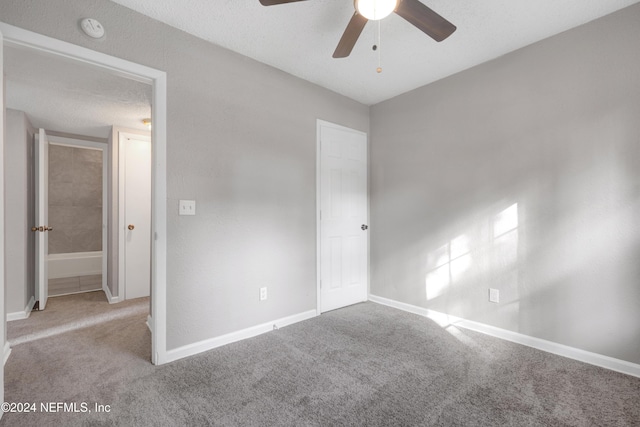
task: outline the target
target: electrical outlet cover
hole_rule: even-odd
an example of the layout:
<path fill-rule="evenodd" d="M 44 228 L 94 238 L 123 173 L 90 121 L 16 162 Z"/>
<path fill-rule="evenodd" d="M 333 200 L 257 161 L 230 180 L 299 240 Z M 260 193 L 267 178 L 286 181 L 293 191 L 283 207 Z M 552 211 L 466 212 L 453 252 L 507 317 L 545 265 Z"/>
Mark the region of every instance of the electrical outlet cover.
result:
<path fill-rule="evenodd" d="M 499 303 L 499 290 L 497 289 L 490 288 L 489 291 L 489 300 L 490 302 Z"/>
<path fill-rule="evenodd" d="M 195 215 L 196 213 L 196 204 L 195 200 L 180 200 L 179 205 L 179 215 Z"/>

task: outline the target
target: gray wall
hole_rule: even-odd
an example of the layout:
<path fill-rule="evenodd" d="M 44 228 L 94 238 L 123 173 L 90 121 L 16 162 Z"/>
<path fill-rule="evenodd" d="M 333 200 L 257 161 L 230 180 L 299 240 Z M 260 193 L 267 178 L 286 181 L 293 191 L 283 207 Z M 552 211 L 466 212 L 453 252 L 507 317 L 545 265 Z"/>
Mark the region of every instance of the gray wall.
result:
<path fill-rule="evenodd" d="M 49 234 L 49 254 L 55 254 L 96 251 L 102 251 L 102 150 L 57 145 L 51 144 L 49 148 L 49 223 L 54 227 L 54 231 Z"/>
<path fill-rule="evenodd" d="M 7 109 L 6 118 L 5 158 L 4 171 L 6 185 L 5 190 L 5 220 L 6 258 L 5 262 L 6 280 L 6 313 L 23 312 L 31 297 L 35 295 L 34 275 L 33 271 L 34 261 L 33 244 L 30 251 L 29 242 L 36 243 L 33 239 L 34 234 L 29 229 L 33 226 L 34 214 L 32 198 L 28 197 L 30 187 L 33 183 L 29 173 L 32 169 L 33 159 L 33 129 L 24 113 L 16 110 Z"/>
<path fill-rule="evenodd" d="M 168 80 L 168 201 L 168 250 L 167 263 L 168 285 L 168 348 L 174 348 L 316 308 L 315 169 L 316 119 L 320 118 L 364 131 L 369 129 L 369 111 L 368 107 L 265 65 L 198 39 L 105 0 L 5 0 L 0 3 L 0 17 L 4 22 L 152 67 L 166 71 Z M 107 37 L 95 42 L 79 32 L 78 19 L 90 15 L 105 25 Z M 196 199 L 198 214 L 194 217 L 178 217 L 178 199 Z M 261 286 L 269 286 L 269 300 L 261 303 L 258 297 Z"/>
<path fill-rule="evenodd" d="M 640 71 L 640 4 L 371 107 L 371 170 L 372 294 L 408 303 L 631 362 L 640 362 Z M 488 303 L 488 287 L 500 289 L 500 304 Z"/>

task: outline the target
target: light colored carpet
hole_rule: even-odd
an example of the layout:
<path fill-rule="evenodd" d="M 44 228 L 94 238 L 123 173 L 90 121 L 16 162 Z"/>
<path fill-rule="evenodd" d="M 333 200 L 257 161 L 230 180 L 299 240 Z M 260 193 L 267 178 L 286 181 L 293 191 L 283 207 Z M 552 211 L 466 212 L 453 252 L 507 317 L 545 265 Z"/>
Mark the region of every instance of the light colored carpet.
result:
<path fill-rule="evenodd" d="M 80 320 L 84 315 L 72 320 L 82 328 L 16 344 L 6 367 L 6 400 L 16 402 L 85 402 L 111 405 L 111 413 L 4 414 L 1 425 L 74 425 L 181 426 L 185 425 L 302 426 L 360 425 L 433 426 L 640 426 L 640 378 L 635 378 L 476 333 L 452 328 L 444 329 L 428 319 L 367 302 L 339 310 L 291 326 L 156 368 L 149 363 L 150 335 L 144 323 L 149 305 L 146 299 L 115 305 L 102 304 L 93 297 L 87 297 L 88 318 L 106 314 L 101 323 L 93 325 Z M 36 333 L 39 328 L 26 326 L 29 322 L 50 325 L 45 313 L 34 313 L 30 319 L 9 323 L 9 335 L 15 339 Z M 65 323 L 63 310 L 56 311 L 58 297 L 49 306 L 59 322 Z"/>

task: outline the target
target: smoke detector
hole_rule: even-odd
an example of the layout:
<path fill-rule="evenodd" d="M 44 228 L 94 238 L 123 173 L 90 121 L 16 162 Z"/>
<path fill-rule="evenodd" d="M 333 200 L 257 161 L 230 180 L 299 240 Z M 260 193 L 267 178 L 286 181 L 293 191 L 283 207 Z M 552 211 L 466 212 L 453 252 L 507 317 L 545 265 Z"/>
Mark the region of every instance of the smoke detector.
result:
<path fill-rule="evenodd" d="M 105 34 L 105 30 L 101 23 L 95 19 L 91 18 L 85 18 L 80 21 L 80 26 L 84 33 L 93 38 L 97 39 L 102 38 Z"/>

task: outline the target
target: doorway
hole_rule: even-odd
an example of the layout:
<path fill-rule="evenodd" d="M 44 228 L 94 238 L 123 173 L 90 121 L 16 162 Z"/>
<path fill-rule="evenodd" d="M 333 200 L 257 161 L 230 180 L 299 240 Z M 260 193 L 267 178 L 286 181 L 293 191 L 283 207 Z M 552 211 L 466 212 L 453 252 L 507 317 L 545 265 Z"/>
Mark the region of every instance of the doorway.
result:
<path fill-rule="evenodd" d="M 368 165 L 367 134 L 325 121 L 317 120 L 318 167 L 318 187 L 317 191 L 318 209 L 318 314 L 367 300 L 368 288 L 368 212 L 367 169 Z"/>
<path fill-rule="evenodd" d="M 48 297 L 101 290 L 107 285 L 108 233 L 108 204 L 107 189 L 108 175 L 107 156 L 108 152 L 106 141 L 100 142 L 49 135 L 48 182 Z"/>
<path fill-rule="evenodd" d="M 57 57 L 84 66 L 88 66 L 125 78 L 151 85 L 153 96 L 152 120 L 154 124 L 152 174 L 153 189 L 152 200 L 152 228 L 154 236 L 151 252 L 152 263 L 151 282 L 153 298 L 151 304 L 150 328 L 152 332 L 152 363 L 159 364 L 166 362 L 166 270 L 165 266 L 166 254 L 166 118 L 166 74 L 160 71 L 44 36 L 2 23 L 0 23 L 0 42 L 5 46 L 37 51 L 53 57 Z M 0 345 L 6 348 L 4 334 Z M 2 148 L 5 143 L 4 138 L 0 136 Z M 4 206 L 4 193 L 2 189 L 1 198 Z M 7 285 L 2 278 L 2 290 Z M 5 243 L 3 234 L 1 244 Z M 7 322 L 3 312 L 3 321 Z M 0 77 L 4 74 L 0 69 Z M 1 136 L 4 129 L 0 129 Z"/>

